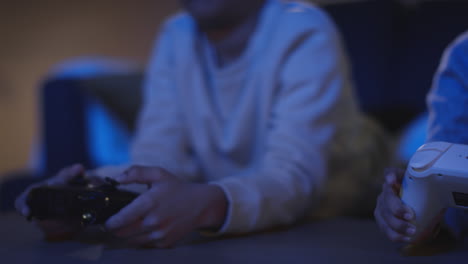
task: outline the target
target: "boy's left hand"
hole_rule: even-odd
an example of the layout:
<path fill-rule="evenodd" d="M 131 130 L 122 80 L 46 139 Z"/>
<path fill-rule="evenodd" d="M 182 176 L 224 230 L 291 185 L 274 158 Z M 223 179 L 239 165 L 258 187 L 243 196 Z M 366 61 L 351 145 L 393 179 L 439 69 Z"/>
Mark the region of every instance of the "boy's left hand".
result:
<path fill-rule="evenodd" d="M 206 228 L 216 229 L 222 226 L 226 214 L 227 202 L 224 192 L 221 188 L 215 185 L 189 183 L 181 180 L 164 169 L 157 167 L 150 167 L 134 166 L 115 179 L 122 184 L 138 183 L 150 185 L 149 190 L 143 193 L 106 222 L 106 226 L 114 235 L 126 239 L 131 245 L 156 247 L 165 248 L 170 247 L 189 233 L 197 229 Z"/>

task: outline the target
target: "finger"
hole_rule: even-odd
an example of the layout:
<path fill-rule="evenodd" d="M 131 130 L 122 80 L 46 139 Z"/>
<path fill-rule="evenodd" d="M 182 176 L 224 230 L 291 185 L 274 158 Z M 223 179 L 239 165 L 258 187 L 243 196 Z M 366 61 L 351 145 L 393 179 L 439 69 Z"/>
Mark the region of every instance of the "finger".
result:
<path fill-rule="evenodd" d="M 399 196 L 401 188 L 401 184 L 397 182 L 396 182 L 392 184 L 385 182 L 384 181 L 383 188 L 381 189 L 386 189 L 386 188 L 392 191 L 395 195 Z"/>
<path fill-rule="evenodd" d="M 152 212 L 145 217 L 141 222 L 139 227 L 143 232 L 136 234 L 130 235 L 126 235 L 128 244 L 136 246 L 155 247 L 155 242 L 159 242 L 159 241 L 164 239 L 171 227 L 170 226 L 174 227 L 175 219 L 167 218 L 163 221 L 159 220 L 162 219 L 157 212 Z"/>
<path fill-rule="evenodd" d="M 123 184 L 133 183 L 148 184 L 168 179 L 170 174 L 165 170 L 159 167 L 149 167 L 137 166 L 133 166 L 122 174 L 117 177 L 116 180 Z"/>
<path fill-rule="evenodd" d="M 143 221 L 142 222 L 142 227 L 146 229 L 147 230 L 154 230 L 158 228 L 159 227 L 163 226 L 163 224 L 167 224 L 167 219 L 164 223 L 158 212 L 158 210 L 153 210 L 153 212 L 147 215 Z"/>
<path fill-rule="evenodd" d="M 148 233 L 159 228 L 164 224 L 160 221 L 160 217 L 158 216 L 157 209 L 153 208 L 151 213 L 148 214 L 144 219 L 140 219 L 133 223 L 124 227 L 113 231 L 114 234 L 119 237 L 130 237 L 143 234 Z M 165 221 L 166 225 L 168 221 Z"/>
<path fill-rule="evenodd" d="M 133 238 L 128 241 L 131 245 L 142 246 L 150 248 L 168 248 L 172 247 L 193 229 L 188 228 L 187 224 L 181 223 L 173 223 L 165 228 L 158 229 L 152 232 L 139 236 Z"/>
<path fill-rule="evenodd" d="M 400 184 L 404 176 L 405 172 L 405 171 L 399 168 L 386 168 L 384 172 L 386 182 L 391 185 L 394 184 Z"/>
<path fill-rule="evenodd" d="M 47 185 L 62 185 L 66 184 L 75 177 L 83 173 L 84 173 L 85 169 L 81 164 L 76 164 L 69 167 L 63 169 L 55 176 L 49 180 L 47 181 Z"/>
<path fill-rule="evenodd" d="M 381 231 L 384 231 L 384 227 L 382 224 L 383 219 L 382 216 L 382 206 L 383 202 L 382 201 L 383 193 L 382 193 L 378 196 L 376 208 L 374 210 L 374 219 L 375 219 L 378 226 Z"/>
<path fill-rule="evenodd" d="M 396 232 L 403 235 L 411 237 L 412 236 L 416 233 L 416 227 L 408 221 L 394 217 L 395 216 L 391 216 L 386 220 L 387 225 L 391 228 Z"/>
<path fill-rule="evenodd" d="M 57 175 L 50 179 L 44 182 L 34 184 L 27 188 L 15 201 L 15 207 L 18 212 L 22 215 L 26 217 L 30 215 L 30 209 L 27 205 L 27 198 L 30 192 L 34 188 L 39 187 L 45 185 L 59 185 L 64 184 L 71 179 L 77 175 L 78 175 L 84 171 L 84 167 L 79 164 L 78 164 L 62 169 Z"/>
<path fill-rule="evenodd" d="M 392 185 L 396 183 L 397 179 L 397 177 L 393 169 L 386 169 L 385 172 L 385 183 L 389 185 Z"/>
<path fill-rule="evenodd" d="M 128 225 L 124 226 L 121 228 L 113 230 L 112 232 L 115 236 L 123 238 L 126 238 L 138 235 L 149 232 L 151 230 L 146 230 L 142 225 L 142 219 L 138 219 L 138 220 Z"/>
<path fill-rule="evenodd" d="M 403 203 L 405 208 L 405 214 L 403 215 L 403 219 L 405 219 L 407 221 L 413 221 L 415 218 L 415 214 L 414 210 Z"/>
<path fill-rule="evenodd" d="M 397 232 L 391 228 L 384 222 L 383 223 L 386 236 L 392 241 L 395 242 L 410 242 L 411 238 L 408 236 L 404 236 L 406 235 Z"/>
<path fill-rule="evenodd" d="M 387 222 L 387 219 L 381 214 L 383 213 L 376 212 L 374 216 L 379 227 L 379 228 L 391 241 L 396 242 L 408 242 L 410 241 L 410 237 L 406 235 L 404 234 L 406 233 L 400 233 L 391 228 Z"/>
<path fill-rule="evenodd" d="M 403 203 L 400 198 L 394 192 L 390 187 L 386 186 L 384 189 L 384 195 L 383 199 L 385 204 L 384 203 L 383 208 L 387 208 L 389 210 L 385 210 L 386 215 L 384 216 L 388 217 L 393 216 L 405 219 L 410 220 L 409 217 L 407 208 Z"/>
<path fill-rule="evenodd" d="M 375 219 L 378 225 L 380 230 L 385 233 L 387 232 L 388 225 L 387 223 L 387 219 L 388 217 L 386 213 L 387 210 L 386 205 L 385 196 L 382 192 L 379 196 L 376 209 L 375 208 L 374 215 Z"/>
<path fill-rule="evenodd" d="M 157 213 L 151 213 L 141 222 L 142 227 L 146 232 L 134 236 L 127 240 L 129 244 L 137 246 L 147 246 L 150 244 L 154 245 L 155 241 L 163 240 L 169 229 L 168 227 L 175 221 L 167 218 L 165 221 L 160 221 L 160 218 Z"/>
<path fill-rule="evenodd" d="M 161 231 L 166 229 L 165 236 L 159 239 L 152 243 L 152 246 L 158 248 L 169 248 L 174 246 L 189 233 L 195 230 L 195 227 L 193 223 L 183 218 L 168 218 L 168 220 L 163 223 Z"/>
<path fill-rule="evenodd" d="M 15 201 L 15 207 L 17 211 L 18 212 L 25 217 L 28 217 L 30 213 L 30 209 L 27 204 L 27 198 L 29 194 L 32 189 L 41 185 L 42 184 L 34 184 L 30 186 L 24 191 L 19 195 Z"/>
<path fill-rule="evenodd" d="M 374 216 L 378 225 L 380 229 L 387 234 L 391 233 L 386 229 L 390 228 L 397 233 L 402 236 L 406 236 L 410 237 L 414 235 L 416 231 L 416 229 L 414 225 L 407 221 L 396 217 L 389 211 L 391 210 L 386 210 L 386 193 L 384 192 L 379 195 L 376 208 L 374 211 Z M 395 234 L 391 235 L 394 236 Z"/>
<path fill-rule="evenodd" d="M 107 229 L 114 230 L 119 229 L 136 221 L 144 217 L 152 209 L 154 209 L 158 207 L 156 196 L 154 193 L 153 189 L 139 196 L 128 205 L 121 210 L 115 215 L 110 218 L 105 224 Z"/>
<path fill-rule="evenodd" d="M 158 240 L 154 243 L 155 247 L 160 248 L 170 248 L 172 247 L 191 231 L 190 229 L 179 228 L 175 228 L 175 224 L 174 227 L 169 230 L 165 235 L 164 237 Z M 176 225 L 179 226 L 181 225 Z"/>
<path fill-rule="evenodd" d="M 379 228 L 382 232 L 386 233 L 387 223 L 386 225 L 385 220 L 381 212 L 381 210 L 377 209 L 374 212 L 374 217 Z"/>
<path fill-rule="evenodd" d="M 127 242 L 129 245 L 136 246 L 141 246 L 154 247 L 158 241 L 159 241 L 165 238 L 167 234 L 167 230 L 163 229 L 157 229 L 147 233 L 138 235 L 128 239 Z"/>

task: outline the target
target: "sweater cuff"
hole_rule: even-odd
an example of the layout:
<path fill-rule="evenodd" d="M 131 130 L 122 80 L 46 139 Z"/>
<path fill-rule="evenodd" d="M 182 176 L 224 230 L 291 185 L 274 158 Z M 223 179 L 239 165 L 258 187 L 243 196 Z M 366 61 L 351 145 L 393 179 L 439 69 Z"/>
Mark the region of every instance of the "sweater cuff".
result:
<path fill-rule="evenodd" d="M 202 234 L 213 236 L 228 234 L 236 234 L 249 232 L 253 224 L 248 221 L 253 217 L 245 214 L 248 212 L 258 212 L 254 207 L 256 199 L 245 193 L 242 183 L 237 180 L 239 179 L 227 178 L 222 180 L 214 182 L 210 182 L 209 184 L 213 184 L 219 186 L 225 194 L 228 203 L 225 220 L 221 228 L 216 231 L 210 232 L 203 232 Z"/>
<path fill-rule="evenodd" d="M 229 228 L 230 230 L 232 225 L 233 219 L 233 208 L 234 206 L 232 194 L 226 186 L 221 182 L 213 182 L 209 184 L 211 184 L 219 186 L 223 191 L 226 197 L 227 203 L 227 207 L 225 219 L 223 224 L 220 229 L 216 231 L 207 233 L 207 235 L 221 235 L 229 232 Z"/>

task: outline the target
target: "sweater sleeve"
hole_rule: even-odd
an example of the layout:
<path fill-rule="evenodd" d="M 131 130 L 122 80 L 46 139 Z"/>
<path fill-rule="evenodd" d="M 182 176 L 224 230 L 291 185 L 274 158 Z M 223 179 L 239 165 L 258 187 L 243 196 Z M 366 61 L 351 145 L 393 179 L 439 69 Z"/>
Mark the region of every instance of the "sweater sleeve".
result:
<path fill-rule="evenodd" d="M 466 108 L 468 104 L 468 32 L 456 40 L 446 51 L 433 82 L 433 87 L 427 98 L 430 115 L 428 134 L 428 141 L 448 141 L 453 143 L 468 144 L 468 133 L 465 132 L 468 130 L 468 112 Z"/>
<path fill-rule="evenodd" d="M 178 96 L 174 82 L 174 70 L 173 50 L 177 28 L 176 17 L 167 21 L 163 27 L 155 46 L 146 71 L 143 87 L 144 103 L 139 116 L 137 130 L 131 146 L 131 161 L 127 164 L 101 167 L 89 172 L 89 176 L 108 177 L 115 178 L 133 165 L 150 166 L 158 166 L 164 168 L 180 178 L 190 181 L 198 180 L 198 167 L 191 153 L 190 146 L 178 102 Z M 136 184 L 121 187 L 123 188 L 141 193 L 146 190 L 146 185 Z"/>
<path fill-rule="evenodd" d="M 461 36 L 450 46 L 446 50 L 434 80 L 433 87 L 427 98 L 430 115 L 427 141 L 444 141 L 461 144 L 468 144 L 468 111 L 466 107 L 468 104 L 468 31 Z M 442 224 L 446 228 L 458 239 L 461 240 L 468 230 L 468 214 L 463 210 L 455 208 L 449 208 L 445 214 Z"/>
<path fill-rule="evenodd" d="M 168 23 L 163 29 L 146 73 L 146 79 L 144 85 L 144 105 L 140 117 L 136 135 L 132 146 L 131 153 L 132 164 L 150 166 L 161 166 L 176 175 L 182 178 L 187 179 L 194 177 L 197 172 L 197 167 L 191 152 L 186 129 L 184 125 L 183 116 L 180 111 L 178 100 L 178 93 L 174 83 L 174 54 L 175 31 L 170 29 L 176 25 Z"/>
<path fill-rule="evenodd" d="M 224 191 L 229 203 L 226 219 L 220 233 L 248 232 L 291 223 L 307 213 L 322 194 L 327 173 L 327 149 L 342 119 L 351 118 L 352 113 L 347 117 L 343 108 L 347 103 L 343 101 L 346 78 L 345 70 L 342 64 L 343 55 L 337 35 L 332 27 L 304 32 L 288 45 L 278 78 L 278 91 L 270 117 L 265 147 L 258 167 L 248 175 L 228 177 L 212 183 L 221 187 Z"/>

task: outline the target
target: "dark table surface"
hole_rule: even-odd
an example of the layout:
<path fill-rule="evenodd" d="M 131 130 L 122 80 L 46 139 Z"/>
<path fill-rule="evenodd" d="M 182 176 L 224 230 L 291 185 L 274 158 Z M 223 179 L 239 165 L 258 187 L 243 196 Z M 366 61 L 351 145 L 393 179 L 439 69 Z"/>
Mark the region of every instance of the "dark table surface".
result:
<path fill-rule="evenodd" d="M 271 263 L 393 263 L 468 263 L 468 247 L 462 244 L 455 250 L 434 256 L 426 257 L 406 257 L 401 255 L 396 245 L 386 240 L 371 220 L 363 220 L 342 218 L 333 220 L 310 223 L 285 230 L 224 239 L 212 239 L 196 243 L 187 243 L 172 249 L 141 249 L 119 248 L 73 241 L 54 243 L 44 241 L 39 230 L 20 216 L 12 214 L 0 214 L 0 263 L 136 263 Z"/>

